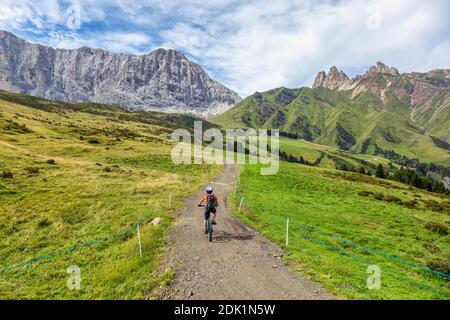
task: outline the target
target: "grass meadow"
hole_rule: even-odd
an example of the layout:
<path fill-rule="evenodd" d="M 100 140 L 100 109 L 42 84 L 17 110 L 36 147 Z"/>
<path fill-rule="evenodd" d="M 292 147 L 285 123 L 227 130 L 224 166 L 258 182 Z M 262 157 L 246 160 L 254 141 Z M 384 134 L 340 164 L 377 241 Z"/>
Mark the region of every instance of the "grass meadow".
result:
<path fill-rule="evenodd" d="M 177 125 L 188 126 L 194 121 L 191 117 L 141 112 L 137 114 L 98 105 L 75 105 L 10 94 L 0 91 L 0 239 L 0 299 L 154 299 L 159 289 L 170 282 L 173 271 L 164 267 L 163 256 L 167 247 L 166 234 L 175 217 L 172 213 L 181 208 L 184 198 L 195 192 L 222 169 L 216 165 L 174 165 L 170 155 L 173 145 L 168 136 Z M 358 165 L 357 157 L 373 164 L 387 164 L 385 159 L 368 156 L 337 154 L 334 148 L 282 138 L 280 144 L 281 149 L 312 162 L 325 153 L 319 168 L 281 162 L 280 173 L 272 176 L 262 176 L 258 165 L 242 165 L 236 193 L 231 192 L 229 202 L 236 215 L 251 227 L 283 247 L 286 253 L 284 258 L 291 268 L 320 283 L 339 298 L 354 299 L 450 299 L 449 282 L 441 274 L 449 274 L 450 248 L 450 199 L 394 182 L 347 172 L 333 170 L 335 163 L 330 156 Z M 381 289 L 369 290 L 367 284 L 371 264 L 381 269 Z M 79 266 L 81 274 L 81 290 L 69 290 L 67 284 L 72 275 L 67 269 L 72 266 Z M 142 259 L 139 253 L 136 227 L 139 223 L 142 242 Z M 286 247 L 286 222 L 289 217 L 289 243 Z M 244 200 L 241 212 L 237 210 L 242 196 Z M 150 224 L 155 218 L 160 218 L 159 225 Z"/>
<path fill-rule="evenodd" d="M 194 192 L 220 170 L 220 166 L 173 165 L 170 155 L 173 143 L 167 138 L 172 129 L 161 124 L 148 124 L 123 118 L 123 111 L 112 108 L 97 114 L 65 108 L 65 104 L 51 111 L 0 100 L 0 239 L 0 270 L 40 257 L 46 258 L 32 264 L 0 273 L 0 299 L 145 299 L 154 297 L 159 287 L 168 284 L 173 271 L 163 269 L 162 258 L 166 245 L 166 233 L 174 219 L 173 212 L 181 207 L 184 198 Z M 81 269 L 81 290 L 68 290 L 67 282 L 71 275 L 66 269 L 74 264 Z M 140 223 L 143 258 L 139 256 L 136 227 Z M 161 217 L 161 222 L 155 226 L 147 223 Z M 173 198 L 169 207 L 170 192 Z"/>
<path fill-rule="evenodd" d="M 450 198 L 411 188 L 409 186 L 357 174 L 287 163 L 282 162 L 278 175 L 261 176 L 257 166 L 242 166 L 237 192 L 229 195 L 236 216 L 268 238 L 282 246 L 286 253 L 284 259 L 293 269 L 320 283 L 339 298 L 354 299 L 450 299 L 450 285 L 447 279 L 423 268 L 428 268 L 449 275 L 450 244 L 448 232 L 450 221 Z M 367 281 L 369 276 L 368 269 L 373 264 L 381 269 L 381 289 L 368 290 Z M 286 247 L 286 230 L 287 218 L 289 218 L 289 242 Z M 421 268 L 397 260 L 404 260 L 425 267 Z M 244 197 L 242 209 L 238 212 L 239 201 Z"/>

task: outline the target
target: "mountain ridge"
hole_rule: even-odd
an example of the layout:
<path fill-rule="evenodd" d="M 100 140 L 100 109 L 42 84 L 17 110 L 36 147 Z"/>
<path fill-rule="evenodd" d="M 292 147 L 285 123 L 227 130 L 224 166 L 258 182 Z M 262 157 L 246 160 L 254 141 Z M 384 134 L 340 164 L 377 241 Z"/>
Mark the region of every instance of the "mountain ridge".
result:
<path fill-rule="evenodd" d="M 226 111 L 241 100 L 239 95 L 213 79 L 197 64 L 189 60 L 181 52 L 171 49 L 158 49 L 144 55 L 135 55 L 109 52 L 102 49 L 83 47 L 76 49 L 58 49 L 29 42 L 6 31 L 0 31 L 0 89 L 37 96 L 48 99 L 72 102 L 93 102 L 117 106 L 130 110 L 140 109 L 157 111 L 191 113 L 207 117 Z"/>
<path fill-rule="evenodd" d="M 313 85 L 313 89 L 321 87 L 339 91 L 350 91 L 353 100 L 363 93 L 369 91 L 380 99 L 384 107 L 389 94 L 406 103 L 411 110 L 410 118 L 411 122 L 421 128 L 425 131 L 433 133 L 433 123 L 443 116 L 447 119 L 450 119 L 449 112 L 450 99 L 448 92 L 450 89 L 450 69 L 437 69 L 422 73 L 414 72 L 401 74 L 395 67 L 390 67 L 379 61 L 376 65 L 371 67 L 362 75 L 356 76 L 350 80 L 342 70 L 337 73 L 337 67 L 332 67 L 328 73 L 323 72 L 319 72 Z M 443 141 L 448 142 L 450 138 L 450 131 L 443 130 L 440 132 L 434 132 Z M 433 108 L 433 99 L 439 99 L 440 96 L 445 96 L 443 101 L 438 108 Z"/>
<path fill-rule="evenodd" d="M 433 70 L 426 73 L 408 73 L 400 74 L 397 69 L 379 63 L 361 75 L 350 79 L 344 72 L 333 66 L 328 73 L 319 72 L 312 88 L 305 87 L 292 89 L 282 87 L 264 92 L 258 92 L 246 98 L 230 110 L 213 118 L 213 121 L 226 127 L 278 128 L 283 134 L 357 153 L 400 155 L 450 166 L 450 156 L 445 146 L 450 136 L 450 70 Z"/>

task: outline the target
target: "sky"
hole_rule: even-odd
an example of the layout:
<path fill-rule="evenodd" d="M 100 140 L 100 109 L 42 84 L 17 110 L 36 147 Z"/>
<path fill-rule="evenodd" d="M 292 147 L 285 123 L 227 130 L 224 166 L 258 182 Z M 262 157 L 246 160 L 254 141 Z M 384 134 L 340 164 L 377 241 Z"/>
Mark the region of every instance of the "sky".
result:
<path fill-rule="evenodd" d="M 334 65 L 351 76 L 363 73 L 378 61 L 397 67 L 401 72 L 426 71 L 438 68 L 450 69 L 450 0 L 424 0 L 271 0 L 249 1 L 221 0 L 202 1 L 158 0 L 149 1 L 115 0 L 40 0 L 0 0 L 0 29 L 9 31 L 27 40 L 60 48 L 94 47 L 121 53 L 144 54 L 158 48 L 175 49 L 181 51 L 190 59 L 201 65 L 212 77 L 245 97 L 257 91 L 264 91 L 283 86 L 293 88 L 311 85 L 317 73 Z"/>

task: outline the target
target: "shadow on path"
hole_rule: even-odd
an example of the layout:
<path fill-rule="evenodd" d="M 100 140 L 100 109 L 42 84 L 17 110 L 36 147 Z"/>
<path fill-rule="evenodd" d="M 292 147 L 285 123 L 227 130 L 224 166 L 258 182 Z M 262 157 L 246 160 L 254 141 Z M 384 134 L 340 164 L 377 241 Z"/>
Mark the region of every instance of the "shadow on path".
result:
<path fill-rule="evenodd" d="M 215 231 L 213 235 L 213 242 L 217 242 L 222 243 L 229 242 L 233 240 L 238 241 L 246 241 L 254 239 L 252 238 L 254 237 L 250 234 L 244 235 L 233 234 L 225 231 L 222 231 L 218 230 L 220 231 Z"/>

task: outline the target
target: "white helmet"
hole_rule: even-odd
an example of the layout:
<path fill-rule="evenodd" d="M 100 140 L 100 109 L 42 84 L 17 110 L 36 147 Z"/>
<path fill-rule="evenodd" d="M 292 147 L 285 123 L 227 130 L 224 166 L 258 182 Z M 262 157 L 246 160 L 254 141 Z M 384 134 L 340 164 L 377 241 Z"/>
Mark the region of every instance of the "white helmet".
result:
<path fill-rule="evenodd" d="M 208 193 L 212 193 L 213 192 L 213 188 L 209 186 L 209 187 L 206 188 L 206 192 Z"/>

